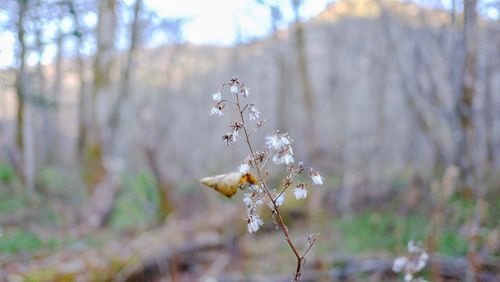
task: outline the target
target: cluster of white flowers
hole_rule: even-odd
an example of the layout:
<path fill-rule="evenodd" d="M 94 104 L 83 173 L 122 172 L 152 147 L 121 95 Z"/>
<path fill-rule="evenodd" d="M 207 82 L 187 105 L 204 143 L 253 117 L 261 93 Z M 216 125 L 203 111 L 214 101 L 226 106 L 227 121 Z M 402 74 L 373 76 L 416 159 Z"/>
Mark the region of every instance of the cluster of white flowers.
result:
<path fill-rule="evenodd" d="M 407 256 L 403 256 L 399 257 L 394 260 L 392 270 L 397 273 L 404 273 L 404 280 L 407 282 L 426 282 L 421 278 L 414 278 L 414 274 L 422 270 L 426 265 L 428 261 L 429 257 L 427 253 L 420 247 L 415 244 L 413 240 L 410 240 L 407 246 L 409 254 Z"/>
<path fill-rule="evenodd" d="M 233 104 L 237 107 L 242 120 L 231 123 L 229 127 L 230 131 L 226 133 L 222 136 L 222 140 L 228 145 L 232 145 L 239 139 L 240 131 L 244 131 L 245 136 L 242 139 L 248 143 L 250 148 L 251 154 L 244 159 L 238 167 L 238 171 L 243 175 L 247 174 L 251 175 L 252 170 L 260 177 L 267 162 L 270 158 L 276 165 L 284 165 L 289 174 L 288 174 L 283 183 L 283 187 L 279 190 L 273 189 L 271 192 L 264 183 L 260 183 L 262 179 L 255 184 L 246 189 L 243 199 L 247 212 L 247 217 L 248 231 L 251 233 L 257 232 L 264 223 L 259 214 L 260 207 L 265 203 L 270 208 L 274 215 L 276 209 L 285 202 L 286 195 L 286 191 L 289 187 L 293 187 L 293 196 L 298 200 L 304 199 L 308 197 L 307 184 L 297 181 L 296 178 L 308 169 L 310 178 L 313 185 L 323 185 L 324 179 L 319 172 L 311 168 L 306 168 L 301 161 L 296 166 L 294 158 L 294 152 L 291 145 L 293 141 L 288 135 L 288 133 L 281 133 L 277 130 L 270 135 L 265 137 L 265 146 L 261 151 L 255 152 L 251 149 L 250 140 L 246 140 L 248 136 L 249 123 L 245 122 L 243 115 L 246 110 L 249 121 L 255 121 L 255 131 L 262 127 L 264 120 L 258 120 L 261 114 L 257 109 L 254 103 L 241 104 L 242 98 L 246 98 L 249 94 L 249 90 L 244 83 L 240 82 L 237 77 L 233 77 L 229 83 L 222 84 L 218 91 L 212 94 L 212 99 L 215 103 L 210 112 L 211 115 L 224 116 L 224 111 L 225 103 Z M 223 94 L 224 87 L 229 87 L 231 98 L 224 101 Z"/>
<path fill-rule="evenodd" d="M 278 130 L 276 130 L 272 135 L 268 136 L 265 137 L 265 143 L 267 147 L 276 151 L 280 150 L 283 146 L 290 145 L 292 141 L 289 137 L 288 133 L 280 134 Z"/>
<path fill-rule="evenodd" d="M 293 155 L 293 150 L 291 146 L 292 141 L 289 137 L 287 133 L 281 135 L 277 129 L 273 134 L 265 138 L 267 148 L 276 152 L 273 158 L 273 162 L 277 164 L 283 164 L 288 165 L 293 164 L 294 160 Z"/>
<path fill-rule="evenodd" d="M 247 210 L 247 219 L 248 229 L 249 233 L 254 233 L 258 231 L 261 225 L 263 225 L 263 221 L 258 213 L 260 206 L 262 206 L 264 202 L 264 192 L 262 188 L 256 185 L 252 185 L 244 195 L 243 197 L 243 201 Z"/>

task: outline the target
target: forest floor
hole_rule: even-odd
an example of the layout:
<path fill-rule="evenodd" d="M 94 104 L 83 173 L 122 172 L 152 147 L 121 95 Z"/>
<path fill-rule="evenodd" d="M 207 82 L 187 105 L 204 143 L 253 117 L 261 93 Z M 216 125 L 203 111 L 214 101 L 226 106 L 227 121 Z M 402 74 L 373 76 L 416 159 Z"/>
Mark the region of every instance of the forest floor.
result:
<path fill-rule="evenodd" d="M 199 279 L 209 281 L 213 277 L 218 277 L 219 281 L 270 281 L 289 280 L 294 264 L 293 257 L 280 232 L 273 229 L 269 215 L 263 215 L 267 223 L 261 231 L 253 235 L 247 233 L 241 210 L 231 201 L 222 202 L 220 208 L 224 213 L 214 209 L 198 216 L 184 216 L 174 215 L 161 224 L 155 224 L 151 219 L 153 212 L 132 206 L 132 199 L 137 199 L 137 194 L 122 194 L 117 202 L 117 207 L 108 227 L 97 230 L 82 236 L 77 236 L 72 232 L 70 221 L 77 214 L 70 214 L 72 202 L 65 199 L 43 198 L 33 199 L 21 193 L 10 190 L 0 190 L 0 280 L 17 281 L 77 281 L 162 281 L 160 277 L 168 277 L 175 281 L 191 281 Z M 466 231 L 468 216 L 473 210 L 472 202 L 462 197 L 452 197 L 446 201 L 437 227 L 433 210 L 427 204 L 417 204 L 409 208 L 401 203 L 401 199 L 394 197 L 379 207 L 369 206 L 358 208 L 349 215 L 340 215 L 333 211 L 311 217 L 292 208 L 285 213 L 293 239 L 303 247 L 309 233 L 321 233 L 320 238 L 308 256 L 306 274 L 315 281 L 332 281 L 331 276 L 320 278 L 316 275 L 332 275 L 340 279 L 347 274 L 355 280 L 395 280 L 399 277 L 390 270 L 394 257 L 405 254 L 407 242 L 412 239 L 418 242 L 432 254 L 433 260 L 458 270 L 447 270 L 449 275 L 463 276 L 467 262 L 468 239 Z M 495 279 L 500 277 L 500 252 L 499 248 L 500 230 L 498 223 L 498 197 L 489 197 L 484 214 L 484 224 L 480 234 L 480 251 L 489 260 L 484 263 L 493 267 L 488 277 Z M 428 280 L 433 274 L 428 267 L 421 275 Z M 143 195 L 145 203 L 138 203 L 143 206 L 150 196 Z M 143 188 L 132 191 L 146 193 Z M 432 233 L 432 247 L 429 242 Z"/>

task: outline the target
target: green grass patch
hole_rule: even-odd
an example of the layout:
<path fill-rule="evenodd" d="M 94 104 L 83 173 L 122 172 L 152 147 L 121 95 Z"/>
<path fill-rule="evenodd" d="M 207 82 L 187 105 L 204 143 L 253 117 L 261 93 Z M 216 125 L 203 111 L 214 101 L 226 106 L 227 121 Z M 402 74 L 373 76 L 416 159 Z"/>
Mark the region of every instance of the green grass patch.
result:
<path fill-rule="evenodd" d="M 7 191 L 0 191 L 0 199 L 2 199 L 0 202 L 0 214 L 13 214 L 17 212 L 21 211 L 29 207 L 29 199 L 27 196 L 15 195 L 14 193 L 10 193 Z"/>
<path fill-rule="evenodd" d="M 2 163 L 0 163 L 0 182 L 7 183 L 9 183 L 13 181 L 16 177 L 16 175 L 14 169 L 10 166 L 6 164 Z"/>
<path fill-rule="evenodd" d="M 364 212 L 348 217 L 341 218 L 333 220 L 333 225 L 334 231 L 337 236 L 336 241 L 339 242 L 337 247 L 339 251 L 350 253 L 379 252 L 377 251 L 398 253 L 404 252 L 408 241 L 413 240 L 425 244 L 426 239 L 430 226 L 430 216 L 414 213 L 407 214 L 403 216 L 388 212 Z M 465 255 L 467 248 L 467 242 L 464 237 L 457 232 L 457 227 L 450 227 L 442 226 L 442 230 L 439 234 L 437 252 L 452 256 L 460 256 Z"/>
<path fill-rule="evenodd" d="M 424 240 L 426 232 L 426 217 L 420 215 L 412 214 L 402 217 L 390 213 L 366 212 L 360 214 L 341 218 L 334 221 L 333 226 L 336 233 L 340 235 L 339 241 L 343 243 L 339 246 L 344 252 L 357 253 L 369 251 L 395 251 L 405 247 L 409 240 Z"/>
<path fill-rule="evenodd" d="M 0 252 L 4 253 L 13 254 L 26 251 L 33 251 L 41 249 L 52 249 L 60 245 L 61 241 L 54 239 L 43 239 L 39 237 L 35 234 L 30 231 L 24 230 L 13 230 L 15 231 L 5 232 L 0 238 Z"/>
<path fill-rule="evenodd" d="M 132 177 L 125 177 L 122 188 L 116 202 L 113 214 L 110 222 L 112 227 L 116 229 L 133 229 L 138 228 L 140 229 L 152 224 L 156 221 L 157 210 L 159 205 L 158 201 L 159 197 L 156 190 L 156 184 L 151 174 L 146 172 L 142 172 Z"/>

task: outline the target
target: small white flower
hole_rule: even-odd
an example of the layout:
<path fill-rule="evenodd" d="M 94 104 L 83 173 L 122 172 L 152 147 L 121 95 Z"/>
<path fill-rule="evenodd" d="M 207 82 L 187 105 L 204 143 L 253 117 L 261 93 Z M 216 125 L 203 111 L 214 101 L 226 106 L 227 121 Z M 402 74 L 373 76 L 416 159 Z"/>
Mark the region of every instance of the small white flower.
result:
<path fill-rule="evenodd" d="M 241 163 L 238 169 L 241 174 L 247 174 L 250 169 L 250 167 L 248 163 L 247 162 L 243 162 L 242 165 Z"/>
<path fill-rule="evenodd" d="M 392 269 L 395 272 L 402 272 L 405 274 L 404 279 L 405 281 L 422 282 L 426 280 L 419 278 L 413 279 L 415 273 L 421 271 L 425 266 L 429 257 L 427 253 L 420 247 L 415 244 L 414 241 L 410 240 L 407 246 L 409 252 L 409 256 L 398 257 L 394 261 Z"/>
<path fill-rule="evenodd" d="M 250 206 L 252 204 L 251 193 L 245 193 L 243 197 L 243 201 L 246 207 L 247 205 L 247 207 Z"/>
<path fill-rule="evenodd" d="M 256 207 L 261 206 L 265 203 L 264 202 L 260 197 L 257 197 L 255 201 L 255 205 Z"/>
<path fill-rule="evenodd" d="M 281 134 L 279 134 L 279 131 L 275 131 L 273 135 L 267 136 L 265 138 L 266 142 L 266 146 L 275 150 L 279 150 L 283 146 L 291 144 L 291 141 L 287 133 Z"/>
<path fill-rule="evenodd" d="M 243 129 L 243 124 L 241 122 L 237 122 L 237 121 L 230 125 L 230 129 L 231 129 L 234 131 L 232 132 L 233 142 L 236 142 L 239 136 L 239 131 L 242 127 Z"/>
<path fill-rule="evenodd" d="M 247 97 L 249 94 L 249 90 L 244 84 L 241 89 L 242 95 L 243 97 Z"/>
<path fill-rule="evenodd" d="M 276 154 L 273 158 L 273 162 L 274 162 L 277 164 L 283 164 L 288 165 L 294 162 L 293 156 L 289 154 L 279 155 L 281 154 Z"/>
<path fill-rule="evenodd" d="M 275 203 L 277 206 L 281 206 L 284 202 L 285 198 L 285 194 L 283 192 L 279 197 L 275 199 Z"/>
<path fill-rule="evenodd" d="M 260 114 L 260 112 L 256 109 L 254 104 L 250 104 L 249 109 L 249 116 L 250 120 L 255 120 L 259 118 Z"/>
<path fill-rule="evenodd" d="M 314 171 L 313 169 L 310 170 L 310 174 L 313 184 L 316 185 L 323 185 L 324 179 L 325 178 L 321 176 L 318 171 Z"/>
<path fill-rule="evenodd" d="M 289 145 L 284 145 L 284 146 L 280 148 L 279 152 L 273 157 L 273 162 L 275 162 L 277 164 L 283 164 L 288 165 L 293 163 L 294 162 L 293 155 L 293 150 L 291 146 Z"/>
<path fill-rule="evenodd" d="M 293 193 L 295 197 L 297 200 L 304 199 L 307 197 L 308 191 L 302 186 L 298 186 L 294 188 Z"/>
<path fill-rule="evenodd" d="M 250 215 L 248 218 L 248 229 L 249 233 L 253 233 L 257 232 L 264 223 L 262 219 L 257 215 Z"/>
<path fill-rule="evenodd" d="M 224 114 L 221 109 L 217 108 L 218 107 L 213 107 L 210 112 L 210 115 L 215 115 L 220 117 L 224 115 Z"/>
<path fill-rule="evenodd" d="M 422 252 L 419 257 L 415 268 L 416 271 L 419 271 L 423 269 L 427 263 L 427 261 L 429 257 L 427 253 L 426 252 Z"/>
<path fill-rule="evenodd" d="M 212 93 L 212 97 L 213 101 L 217 102 L 221 101 L 222 97 L 222 93 L 219 91 L 217 92 L 213 94 Z"/>
<path fill-rule="evenodd" d="M 408 261 L 409 260 L 405 257 L 399 257 L 395 259 L 393 263 L 392 270 L 397 273 L 401 272 Z"/>
<path fill-rule="evenodd" d="M 230 88 L 231 93 L 233 94 L 237 94 L 239 91 L 238 86 L 235 84 L 233 84 Z"/>
<path fill-rule="evenodd" d="M 252 192 L 246 192 L 243 197 L 243 201 L 247 209 L 251 210 L 257 207 L 262 205 L 264 203 L 258 193 Z"/>
<path fill-rule="evenodd" d="M 258 185 L 252 184 L 254 185 L 250 185 L 249 190 L 250 191 L 256 192 L 258 193 L 262 191 L 262 190 Z"/>
<path fill-rule="evenodd" d="M 223 133 L 222 140 L 227 143 L 225 144 L 229 146 L 233 144 L 234 144 L 234 143 L 237 139 L 238 138 L 233 136 L 235 135 L 232 133 L 225 133 L 224 135 Z"/>

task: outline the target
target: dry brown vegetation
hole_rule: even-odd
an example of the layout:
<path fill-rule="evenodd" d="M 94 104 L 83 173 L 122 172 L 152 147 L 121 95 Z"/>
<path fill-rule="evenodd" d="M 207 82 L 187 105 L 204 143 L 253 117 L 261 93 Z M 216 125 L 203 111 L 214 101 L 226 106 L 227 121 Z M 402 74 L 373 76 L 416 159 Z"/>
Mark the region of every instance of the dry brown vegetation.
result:
<path fill-rule="evenodd" d="M 261 140 L 275 128 L 293 135 L 296 158 L 315 164 L 327 178 L 325 187 L 312 191 L 304 209 L 289 196 L 284 211 L 285 222 L 291 222 L 292 236 L 307 237 L 305 229 L 323 233 L 305 268 L 304 281 L 361 280 L 385 281 L 398 278 L 389 268 L 394 255 L 402 253 L 409 239 L 420 240 L 432 256 L 430 266 L 423 275 L 431 281 L 448 278 L 454 281 L 494 281 L 499 278 L 500 233 L 499 124 L 500 84 L 499 20 L 478 16 L 476 10 L 487 1 L 455 1 L 455 10 L 423 7 L 424 1 L 346 0 L 335 2 L 314 18 L 302 22 L 299 16 L 281 31 L 274 25 L 271 36 L 229 47 L 200 46 L 181 41 L 182 36 L 175 24 L 161 27 L 141 0 L 128 6 L 120 1 L 8 1 L 0 4 L 0 9 L 10 18 L 4 28 L 16 36 L 18 64 L 0 74 L 0 279 L 47 281 L 109 281 L 193 281 L 217 277 L 222 281 L 282 281 L 294 266 L 284 244 L 270 226 L 255 236 L 246 235 L 240 198 L 229 201 L 194 182 L 200 177 L 235 170 L 245 155 L 242 144 L 227 149 L 220 137 L 226 125 L 209 116 L 212 94 L 220 84 L 236 74 L 250 86 L 250 95 L 266 118 L 265 131 L 257 132 L 254 140 Z M 45 51 L 35 40 L 24 42 L 25 32 L 34 39 L 51 21 L 60 24 L 62 17 L 74 23 L 72 32 L 43 39 L 60 43 L 54 64 L 20 64 L 27 59 L 23 47 L 36 57 Z M 170 40 L 166 46 L 146 47 L 153 28 L 162 28 Z M 93 14 L 98 19 L 95 30 L 82 24 L 83 16 Z M 119 32 L 129 42 L 123 50 L 117 50 L 114 34 Z M 96 50 L 90 57 L 82 51 L 90 45 Z M 116 16 L 129 12 L 128 22 Z M 277 185 L 279 176 L 269 181 Z M 280 18 L 269 18 L 276 25 Z"/>

